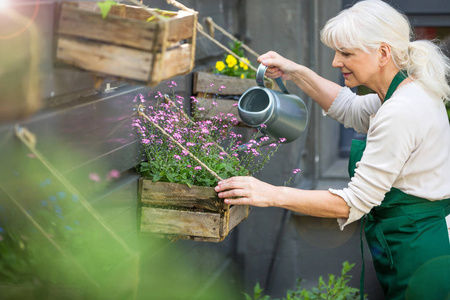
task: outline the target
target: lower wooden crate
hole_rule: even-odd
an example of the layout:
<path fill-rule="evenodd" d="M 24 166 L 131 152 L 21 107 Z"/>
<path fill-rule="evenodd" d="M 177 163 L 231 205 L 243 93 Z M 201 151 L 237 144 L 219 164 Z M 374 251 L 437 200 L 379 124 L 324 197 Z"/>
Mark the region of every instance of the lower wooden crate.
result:
<path fill-rule="evenodd" d="M 224 203 L 222 199 L 218 198 L 216 193 L 212 187 L 204 187 L 194 186 L 190 188 L 186 185 L 173 183 L 161 182 L 153 182 L 149 179 L 144 178 L 140 178 L 139 182 L 140 222 L 140 234 L 148 234 L 175 239 L 186 239 L 209 242 L 221 242 L 230 232 L 234 228 L 241 222 L 247 218 L 249 213 L 249 206 L 231 206 Z"/>

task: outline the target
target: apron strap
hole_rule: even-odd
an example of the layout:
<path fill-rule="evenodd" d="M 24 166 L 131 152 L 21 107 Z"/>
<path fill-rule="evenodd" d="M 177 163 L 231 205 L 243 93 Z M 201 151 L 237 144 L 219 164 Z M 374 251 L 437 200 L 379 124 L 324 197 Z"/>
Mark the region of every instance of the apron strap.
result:
<path fill-rule="evenodd" d="M 364 300 L 364 288 L 365 276 L 364 278 L 365 273 L 365 269 L 364 252 L 364 248 L 363 239 L 362 237 L 365 225 L 365 220 L 366 222 L 367 215 L 364 215 L 361 221 L 360 236 L 360 244 L 362 260 L 362 266 L 360 280 L 360 300 Z"/>

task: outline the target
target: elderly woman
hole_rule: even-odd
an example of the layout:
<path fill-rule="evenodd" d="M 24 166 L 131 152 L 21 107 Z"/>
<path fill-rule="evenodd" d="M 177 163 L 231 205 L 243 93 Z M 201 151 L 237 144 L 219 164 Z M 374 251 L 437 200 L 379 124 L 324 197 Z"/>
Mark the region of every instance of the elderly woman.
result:
<path fill-rule="evenodd" d="M 271 206 L 284 208 L 318 217 L 337 218 L 341 230 L 348 224 L 364 217 L 366 239 L 372 254 L 376 272 L 387 299 L 444 299 L 450 295 L 450 244 L 445 217 L 450 211 L 450 181 L 447 177 L 450 169 L 450 129 L 444 101 L 450 99 L 450 88 L 447 81 L 450 71 L 450 62 L 433 43 L 423 40 L 411 41 L 412 33 L 408 19 L 383 1 L 369 0 L 358 2 L 328 21 L 321 33 L 322 42 L 336 51 L 332 66 L 340 69 L 345 80 L 346 88 L 325 79 L 304 66 L 295 63 L 274 52 L 269 52 L 258 58 L 259 62 L 269 67 L 265 76 L 293 81 L 323 108 L 325 113 L 346 126 L 367 134 L 367 141 L 353 141 L 349 163 L 351 180 L 344 190 L 313 191 L 273 186 L 251 177 L 236 177 L 221 181 L 215 189 L 227 204 L 248 204 L 261 207 Z M 375 93 L 359 97 L 349 89 L 360 85 L 371 88 Z"/>

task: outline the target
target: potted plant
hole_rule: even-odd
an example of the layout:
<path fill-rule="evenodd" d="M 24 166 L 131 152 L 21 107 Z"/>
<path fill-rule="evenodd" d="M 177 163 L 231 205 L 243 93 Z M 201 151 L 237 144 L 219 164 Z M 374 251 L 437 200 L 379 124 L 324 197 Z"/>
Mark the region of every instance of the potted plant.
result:
<path fill-rule="evenodd" d="M 192 118 L 183 112 L 183 97 L 175 95 L 169 96 L 158 93 L 154 102 L 147 104 L 147 100 L 141 95 L 140 117 L 135 120 L 133 124 L 139 132 L 143 155 L 143 159 L 138 168 L 142 177 L 139 184 L 140 196 L 140 232 L 158 234 L 174 238 L 179 238 L 218 242 L 223 240 L 232 228 L 247 217 L 249 210 L 248 206 L 230 206 L 218 198 L 213 188 L 221 178 L 228 178 L 234 176 L 250 175 L 262 169 L 264 165 L 275 153 L 283 140 L 267 145 L 263 145 L 268 138 L 263 137 L 258 141 L 253 137 L 247 144 L 242 140 L 242 136 L 232 130 L 239 120 L 230 112 L 226 113 L 220 112 L 209 119 L 196 119 L 196 113 L 209 111 L 212 115 L 218 105 L 214 103 L 209 107 L 199 106 L 197 98 L 191 96 L 191 101 L 195 108 Z"/>
<path fill-rule="evenodd" d="M 253 297 L 245 293 L 244 294 L 246 300 L 305 300 L 303 299 L 314 300 L 324 299 L 333 300 L 352 300 L 367 299 L 367 294 L 362 297 L 360 295 L 360 289 L 349 286 L 348 283 L 353 277 L 347 273 L 353 268 L 355 264 L 349 264 L 347 261 L 343 262 L 340 276 L 332 274 L 328 274 L 328 279 L 326 282 L 321 275 L 318 280 L 318 285 L 309 289 L 303 288 L 302 285 L 305 280 L 298 278 L 295 290 L 288 290 L 286 293 L 286 298 L 274 299 L 268 295 L 263 295 L 263 291 L 258 282 L 254 288 L 254 293 Z"/>
<path fill-rule="evenodd" d="M 240 121 L 235 104 L 236 104 L 242 94 L 248 89 L 256 85 L 255 78 L 256 74 L 255 69 L 246 57 L 242 48 L 242 41 L 235 41 L 229 44 L 229 48 L 236 56 L 229 54 L 225 54 L 222 60 L 217 61 L 213 69 L 205 71 L 195 72 L 193 79 L 193 94 L 197 96 L 202 106 L 210 106 L 213 102 L 217 103 L 217 109 L 223 112 L 231 111 Z M 206 113 L 200 113 L 197 117 L 208 118 L 212 116 Z M 215 96 L 220 96 L 222 99 L 215 99 Z M 235 57 L 240 57 L 240 61 Z M 272 85 L 268 81 L 268 86 Z M 213 87 L 209 83 L 214 83 Z"/>

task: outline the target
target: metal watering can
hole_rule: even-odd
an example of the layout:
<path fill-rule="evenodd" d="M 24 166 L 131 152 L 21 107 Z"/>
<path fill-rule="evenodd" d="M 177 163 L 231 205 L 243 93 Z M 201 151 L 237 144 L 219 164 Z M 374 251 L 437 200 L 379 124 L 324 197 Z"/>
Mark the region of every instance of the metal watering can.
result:
<path fill-rule="evenodd" d="M 261 127 L 263 124 L 267 126 L 260 131 L 275 139 L 285 138 L 287 142 L 291 142 L 297 139 L 304 131 L 308 122 L 308 112 L 305 104 L 301 98 L 295 95 L 290 94 L 280 78 L 274 79 L 282 92 L 272 90 L 266 87 L 264 83 L 264 75 L 268 67 L 260 64 L 257 70 L 256 77 L 256 82 L 258 86 L 248 89 L 240 98 L 238 104 L 238 112 L 240 117 L 244 123 L 251 127 Z"/>

